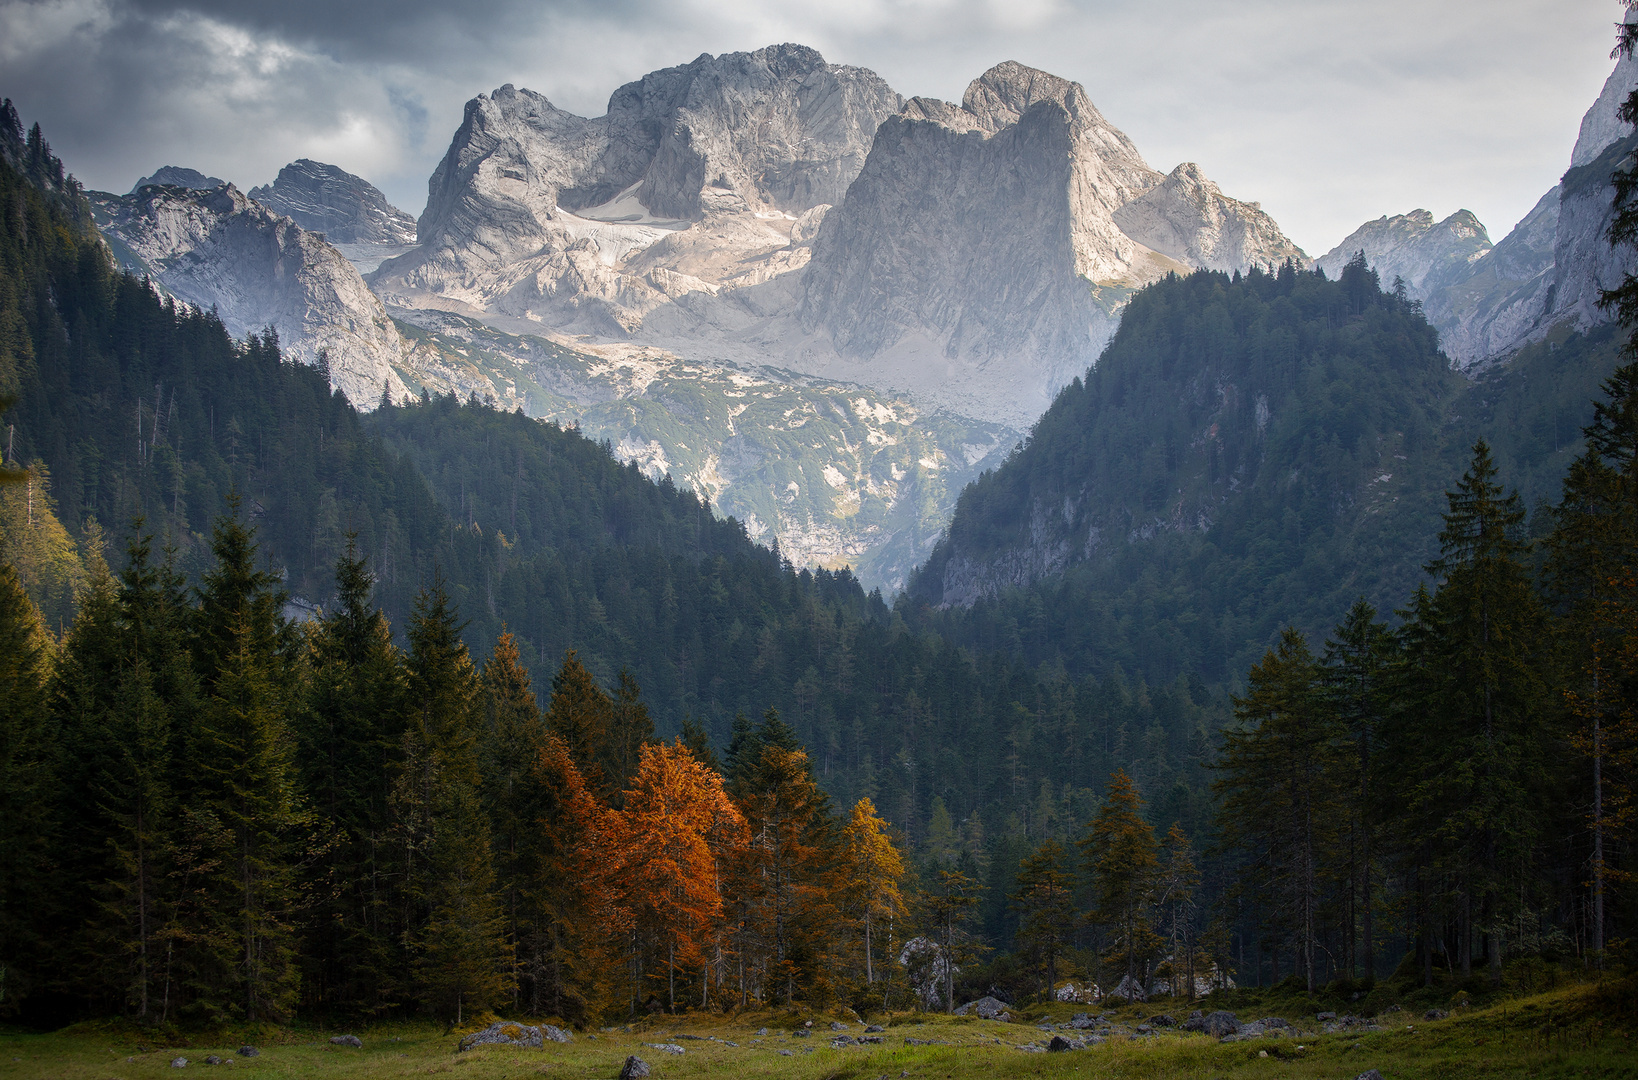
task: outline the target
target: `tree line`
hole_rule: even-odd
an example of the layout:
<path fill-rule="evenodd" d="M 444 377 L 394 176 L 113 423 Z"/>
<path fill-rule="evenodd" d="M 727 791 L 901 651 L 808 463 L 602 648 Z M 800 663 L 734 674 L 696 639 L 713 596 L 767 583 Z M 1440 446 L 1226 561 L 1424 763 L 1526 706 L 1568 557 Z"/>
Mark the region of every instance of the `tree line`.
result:
<path fill-rule="evenodd" d="M 1424 986 L 1439 976 L 1500 984 L 1505 957 L 1577 955 L 1600 967 L 1614 958 L 1631 920 L 1632 792 L 1638 725 L 1638 365 L 1628 365 L 1609 379 L 1556 504 L 1539 512 L 1533 539 L 1521 499 L 1502 484 L 1489 447 L 1481 440 L 1448 500 L 1428 583 L 1415 589 L 1391 630 L 1367 602 L 1357 602 L 1318 652 L 1292 627 L 1252 670 L 1216 763 L 1222 842 L 1238 863 L 1237 881 L 1224 897 L 1240 910 L 1253 947 L 1313 988 L 1328 977 L 1372 979 L 1385 975 L 1377 959 L 1391 951 Z"/>

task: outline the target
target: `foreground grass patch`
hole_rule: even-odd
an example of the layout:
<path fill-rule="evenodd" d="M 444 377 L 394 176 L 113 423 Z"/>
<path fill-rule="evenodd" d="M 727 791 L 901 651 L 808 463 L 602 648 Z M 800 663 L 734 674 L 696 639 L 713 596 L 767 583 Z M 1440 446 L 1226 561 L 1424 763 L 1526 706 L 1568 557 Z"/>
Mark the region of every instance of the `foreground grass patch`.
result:
<path fill-rule="evenodd" d="M 817 1017 L 806 1039 L 791 1034 L 804 1018 L 782 1015 L 659 1019 L 616 1031 L 577 1035 L 573 1043 L 534 1049 L 494 1046 L 456 1053 L 457 1036 L 432 1026 L 401 1024 L 349 1029 L 365 1043 L 361 1050 L 328 1043 L 334 1031 L 264 1030 L 250 1036 L 261 1052 L 251 1059 L 235 1054 L 243 1036 L 192 1037 L 164 1047 L 141 1043 L 142 1032 L 119 1025 L 85 1025 L 52 1034 L 0 1034 L 0 1079 L 110 1080 L 194 1076 L 197 1070 L 261 1080 L 365 1080 L 441 1076 L 456 1080 L 521 1080 L 539 1076 L 581 1080 L 615 1077 L 628 1054 L 647 1060 L 657 1080 L 712 1076 L 842 1080 L 887 1078 L 1048 1077 L 1175 1078 L 1179 1080 L 1228 1080 L 1241 1077 L 1348 1080 L 1373 1067 L 1388 1080 L 1461 1077 L 1623 1078 L 1638 1075 L 1629 991 L 1588 985 L 1511 1001 L 1429 1023 L 1403 1012 L 1384 1015 L 1378 1032 L 1324 1035 L 1311 1015 L 1285 1015 L 1297 1028 L 1290 1036 L 1229 1043 L 1182 1033 L 1127 1035 L 1157 1007 L 1112 1011 L 1113 1033 L 1100 1045 L 1065 1053 L 1037 1053 L 1053 1035 L 1039 1025 L 1060 1019 L 1057 1008 L 1029 1023 L 998 1023 L 926 1015 L 898 1017 L 875 1044 L 832 1047 L 834 1037 L 865 1034 L 855 1021 L 842 1033 L 830 1031 L 828 1018 Z M 680 1055 L 647 1044 L 680 1045 Z M 185 1071 L 170 1065 L 178 1056 L 189 1059 Z M 214 1054 L 224 1065 L 204 1064 Z"/>

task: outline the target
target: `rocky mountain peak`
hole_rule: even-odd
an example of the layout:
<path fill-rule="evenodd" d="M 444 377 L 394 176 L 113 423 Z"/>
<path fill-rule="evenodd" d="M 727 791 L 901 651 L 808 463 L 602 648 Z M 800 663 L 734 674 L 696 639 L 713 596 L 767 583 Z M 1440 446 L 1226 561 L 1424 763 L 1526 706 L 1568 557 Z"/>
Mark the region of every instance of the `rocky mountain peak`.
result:
<path fill-rule="evenodd" d="M 206 175 L 196 170 L 189 168 L 170 165 L 159 168 L 153 175 L 139 179 L 129 193 L 134 195 L 144 187 L 154 185 L 179 187 L 192 190 L 206 190 L 220 187 L 227 183 L 219 178 Z"/>
<path fill-rule="evenodd" d="M 249 196 L 275 212 L 290 217 L 305 229 L 323 232 L 332 242 L 398 245 L 414 244 L 416 235 L 414 218 L 393 206 L 375 185 L 338 167 L 308 159 L 300 159 L 283 167 L 272 184 L 251 189 Z"/>
<path fill-rule="evenodd" d="M 129 269 L 149 276 L 170 294 L 201 309 L 214 309 L 235 338 L 273 326 L 288 357 L 306 363 L 327 362 L 332 383 L 362 409 L 374 408 L 385 388 L 397 399 L 405 390 L 393 367 L 405 348 L 395 325 L 355 269 L 325 238 L 262 206 L 229 183 L 207 189 L 184 190 L 180 185 L 146 185 L 128 196 L 88 192 L 96 220 L 114 253 Z"/>

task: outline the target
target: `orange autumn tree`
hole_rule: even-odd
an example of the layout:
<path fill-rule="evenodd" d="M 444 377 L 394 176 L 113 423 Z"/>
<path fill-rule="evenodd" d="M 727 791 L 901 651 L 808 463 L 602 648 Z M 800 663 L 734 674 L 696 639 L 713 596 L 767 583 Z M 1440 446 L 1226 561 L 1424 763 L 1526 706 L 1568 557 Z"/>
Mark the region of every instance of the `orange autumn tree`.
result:
<path fill-rule="evenodd" d="M 519 945 L 533 1015 L 549 1014 L 580 1023 L 604 1014 L 618 991 L 609 973 L 616 965 L 610 937 L 621 928 L 608 852 L 620 849 L 625 831 L 622 823 L 594 797 L 572 758 L 568 744 L 555 734 L 546 735 L 533 771 L 532 800 L 537 816 L 529 847 L 530 888 L 525 903 L 531 915 Z"/>
<path fill-rule="evenodd" d="M 705 975 L 710 946 L 717 941 L 723 918 L 723 865 L 745 842 L 745 820 L 724 792 L 721 777 L 697 761 L 680 739 L 672 745 L 646 745 L 641 748 L 636 773 L 624 797 L 624 810 L 608 812 L 614 829 L 604 853 L 620 928 L 626 930 L 634 1009 L 644 980 L 664 981 L 668 1010 L 676 1010 L 678 974 L 702 971 L 702 1004 L 708 1004 L 709 979 Z"/>

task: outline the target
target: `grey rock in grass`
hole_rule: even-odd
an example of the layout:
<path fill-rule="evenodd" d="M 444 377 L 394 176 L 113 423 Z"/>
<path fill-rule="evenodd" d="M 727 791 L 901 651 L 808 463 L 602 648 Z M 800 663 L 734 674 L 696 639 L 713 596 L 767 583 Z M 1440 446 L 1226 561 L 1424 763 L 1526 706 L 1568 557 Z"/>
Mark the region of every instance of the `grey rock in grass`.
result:
<path fill-rule="evenodd" d="M 459 1041 L 458 1050 L 463 1051 L 482 1045 L 506 1045 L 533 1048 L 540 1048 L 547 1037 L 543 1028 L 503 1021 L 466 1036 Z M 552 1036 L 552 1041 L 569 1041 L 565 1038 L 560 1039 Z M 564 1034 L 557 1029 L 551 1028 L 559 1035 Z"/>
<path fill-rule="evenodd" d="M 249 1058 L 259 1056 L 259 1049 L 251 1045 L 243 1045 L 238 1049 L 237 1053 L 241 1056 Z"/>
<path fill-rule="evenodd" d="M 1047 1052 L 1065 1052 L 1084 1048 L 1084 1044 L 1067 1039 L 1060 1035 L 1055 1035 L 1046 1048 Z"/>
<path fill-rule="evenodd" d="M 362 1048 L 362 1041 L 356 1035 L 339 1035 L 333 1037 L 329 1040 L 332 1045 L 346 1046 L 354 1048 Z"/>
<path fill-rule="evenodd" d="M 619 1080 L 643 1080 L 650 1076 L 650 1067 L 646 1062 L 634 1055 L 630 1055 L 626 1060 L 619 1074 Z"/>
<path fill-rule="evenodd" d="M 189 1063 L 185 1057 L 177 1057 L 170 1062 L 172 1068 L 185 1068 Z"/>
<path fill-rule="evenodd" d="M 1355 1080 L 1384 1080 L 1379 1071 L 1375 1069 L 1370 1069 L 1358 1075 Z"/>
<path fill-rule="evenodd" d="M 205 1063 L 209 1065 L 219 1065 L 223 1063 L 223 1059 L 216 1055 L 210 1055 L 205 1058 Z"/>

